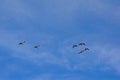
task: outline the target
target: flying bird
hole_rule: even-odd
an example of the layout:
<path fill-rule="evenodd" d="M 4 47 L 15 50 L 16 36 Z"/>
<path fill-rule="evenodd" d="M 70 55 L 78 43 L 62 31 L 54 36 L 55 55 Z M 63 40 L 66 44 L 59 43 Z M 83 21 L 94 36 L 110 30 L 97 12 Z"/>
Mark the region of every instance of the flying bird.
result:
<path fill-rule="evenodd" d="M 72 48 L 78 47 L 77 46 L 77 45 L 73 45 Z"/>
<path fill-rule="evenodd" d="M 89 50 L 89 48 L 85 48 L 85 49 L 80 51 L 79 54 L 80 54 L 88 50 Z"/>
<path fill-rule="evenodd" d="M 23 44 L 27 41 L 22 41 L 24 42 L 21 42 L 17 45 L 25 45 Z"/>
<path fill-rule="evenodd" d="M 90 49 L 88 48 L 83 49 L 86 51 Z"/>
<path fill-rule="evenodd" d="M 34 48 L 39 48 L 40 46 L 41 45 L 38 45 L 34 46 Z"/>
<path fill-rule="evenodd" d="M 84 45 L 86 45 L 86 44 L 82 42 L 78 44 L 81 46 Z"/>
<path fill-rule="evenodd" d="M 82 50 L 78 53 L 81 54 L 85 51 L 83 50 Z"/>

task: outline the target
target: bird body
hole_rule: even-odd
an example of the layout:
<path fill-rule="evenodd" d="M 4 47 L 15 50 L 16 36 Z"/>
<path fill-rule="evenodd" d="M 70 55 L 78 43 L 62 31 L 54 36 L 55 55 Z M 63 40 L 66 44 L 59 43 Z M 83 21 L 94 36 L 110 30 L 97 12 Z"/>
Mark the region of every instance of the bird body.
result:
<path fill-rule="evenodd" d="M 86 44 L 82 42 L 78 44 L 81 46 L 86 45 Z"/>
<path fill-rule="evenodd" d="M 71 47 L 74 48 L 80 46 L 85 46 L 87 44 L 83 42 L 81 42 L 77 45 L 75 44 Z M 89 48 L 85 48 L 83 49 L 78 53 L 80 54 L 88 50 L 89 50 Z"/>
<path fill-rule="evenodd" d="M 40 46 L 41 45 L 38 45 L 34 46 L 34 48 L 39 48 Z"/>
<path fill-rule="evenodd" d="M 78 53 L 81 54 L 85 51 L 83 50 L 82 50 Z"/>
<path fill-rule="evenodd" d="M 85 50 L 89 50 L 89 48 L 85 48 L 84 50 L 87 51 Z"/>
<path fill-rule="evenodd" d="M 72 47 L 73 48 L 77 47 L 78 46 L 74 44 Z"/>
<path fill-rule="evenodd" d="M 27 41 L 22 41 L 24 42 L 21 42 L 17 45 L 25 45 L 23 44 Z"/>

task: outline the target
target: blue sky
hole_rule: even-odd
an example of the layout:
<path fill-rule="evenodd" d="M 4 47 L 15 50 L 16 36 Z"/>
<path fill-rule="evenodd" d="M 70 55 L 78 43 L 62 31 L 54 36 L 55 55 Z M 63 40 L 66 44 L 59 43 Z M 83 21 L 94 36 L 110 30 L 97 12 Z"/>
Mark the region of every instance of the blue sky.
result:
<path fill-rule="evenodd" d="M 0 80 L 120 80 L 120 42 L 119 44 L 120 39 L 119 34 L 120 36 L 120 0 L 10 0 L 0 0 L 0 37 L 1 35 L 0 44 Z M 90 49 L 91 50 L 81 55 L 77 54 L 80 50 L 85 47 L 81 47 L 74 49 L 71 48 L 72 44 L 76 44 L 82 41 L 85 42 Z M 27 43 L 23 46 L 18 46 L 18 42 L 25 40 Z M 34 49 L 33 46 L 40 43 L 41 47 L 38 49 Z"/>

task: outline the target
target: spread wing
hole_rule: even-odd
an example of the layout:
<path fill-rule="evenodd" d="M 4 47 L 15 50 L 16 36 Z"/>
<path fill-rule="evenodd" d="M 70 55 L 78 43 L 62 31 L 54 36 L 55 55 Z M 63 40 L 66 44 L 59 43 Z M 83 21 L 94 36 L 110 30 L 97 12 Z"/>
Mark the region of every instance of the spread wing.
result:
<path fill-rule="evenodd" d="M 73 45 L 72 48 L 78 47 L 77 46 L 77 45 Z"/>
<path fill-rule="evenodd" d="M 83 50 L 82 50 L 78 53 L 81 54 L 85 51 Z"/>
<path fill-rule="evenodd" d="M 83 49 L 86 51 L 90 49 L 88 48 Z"/>
<path fill-rule="evenodd" d="M 41 45 L 38 45 L 34 46 L 34 48 L 39 48 L 40 46 Z"/>
<path fill-rule="evenodd" d="M 81 46 L 84 45 L 86 45 L 86 44 L 82 42 L 78 44 Z"/>
<path fill-rule="evenodd" d="M 21 42 L 17 45 L 24 45 L 25 41 Z"/>

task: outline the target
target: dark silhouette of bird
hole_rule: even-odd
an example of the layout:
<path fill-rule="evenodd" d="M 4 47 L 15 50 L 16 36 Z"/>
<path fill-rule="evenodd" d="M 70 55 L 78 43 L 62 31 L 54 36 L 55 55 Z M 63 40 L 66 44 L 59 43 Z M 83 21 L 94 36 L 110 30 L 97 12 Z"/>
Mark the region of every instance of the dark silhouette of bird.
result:
<path fill-rule="evenodd" d="M 85 48 L 85 49 L 80 51 L 79 54 L 80 54 L 88 50 L 89 50 L 89 48 Z"/>
<path fill-rule="evenodd" d="M 73 45 L 72 48 L 78 47 L 77 46 L 77 45 Z"/>
<path fill-rule="evenodd" d="M 23 44 L 27 41 L 22 41 L 24 42 L 21 42 L 17 45 L 25 45 Z"/>
<path fill-rule="evenodd" d="M 39 48 L 40 46 L 41 45 L 38 45 L 34 46 L 34 48 Z"/>
<path fill-rule="evenodd" d="M 86 45 L 86 44 L 82 42 L 78 44 L 81 46 Z"/>
<path fill-rule="evenodd" d="M 82 50 L 78 53 L 81 54 L 85 51 L 83 50 Z"/>
<path fill-rule="evenodd" d="M 86 51 L 90 49 L 88 48 L 83 49 Z"/>

